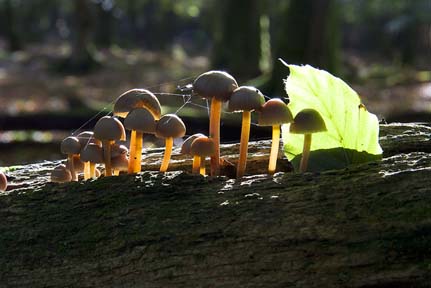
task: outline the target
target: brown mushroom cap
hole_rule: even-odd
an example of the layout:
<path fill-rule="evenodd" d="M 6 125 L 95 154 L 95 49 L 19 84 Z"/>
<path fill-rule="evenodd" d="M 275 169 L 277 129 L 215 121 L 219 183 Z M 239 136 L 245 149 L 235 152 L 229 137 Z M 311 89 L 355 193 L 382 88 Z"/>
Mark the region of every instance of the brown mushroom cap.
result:
<path fill-rule="evenodd" d="M 125 128 L 129 130 L 133 130 L 145 133 L 151 134 L 155 134 L 156 126 L 156 120 L 151 112 L 145 108 L 137 108 L 132 110 L 131 110 L 129 114 L 125 117 L 124 124 Z"/>
<path fill-rule="evenodd" d="M 237 82 L 231 75 L 226 72 L 222 71 L 210 71 L 202 74 L 196 78 L 193 84 L 193 92 L 201 97 L 209 99 L 210 98 L 215 97 L 216 99 L 224 102 L 228 100 L 233 92 L 238 86 Z"/>
<path fill-rule="evenodd" d="M 206 135 L 200 133 L 196 133 L 188 137 L 183 143 L 181 149 L 181 154 L 190 154 L 190 148 L 192 143 L 196 138 L 201 137 Z"/>
<path fill-rule="evenodd" d="M 81 149 L 90 143 L 94 143 L 98 145 L 101 145 L 101 141 L 97 139 L 94 137 L 94 133 L 91 131 L 83 131 L 76 136 L 78 139 L 80 143 L 82 148 Z"/>
<path fill-rule="evenodd" d="M 327 131 L 325 123 L 319 112 L 313 109 L 303 109 L 296 115 L 293 122 L 290 126 L 290 132 L 294 134 L 310 134 L 314 133 Z"/>
<path fill-rule="evenodd" d="M 291 112 L 287 105 L 280 99 L 274 98 L 267 101 L 262 107 L 258 116 L 258 125 L 263 126 L 267 126 L 280 125 L 285 123 L 289 123 L 293 121 L 293 117 Z"/>
<path fill-rule="evenodd" d="M 122 145 L 121 145 L 114 143 L 115 144 L 111 145 L 111 158 L 114 158 L 123 155 L 127 155 L 128 151 L 128 148 L 126 146 Z"/>
<path fill-rule="evenodd" d="M 63 183 L 64 182 L 69 182 L 72 180 L 72 176 L 70 171 L 67 169 L 65 165 L 61 164 L 60 164 L 53 169 L 51 173 L 51 182 Z"/>
<path fill-rule="evenodd" d="M 163 115 L 157 123 L 156 128 L 156 137 L 161 138 L 170 138 L 168 137 L 177 138 L 185 136 L 186 128 L 184 123 L 177 115 L 173 114 L 165 114 L 167 115 Z"/>
<path fill-rule="evenodd" d="M 101 146 L 92 143 L 87 145 L 86 146 L 83 150 L 82 150 L 80 155 L 81 161 L 85 162 L 98 163 L 104 163 L 103 150 Z"/>
<path fill-rule="evenodd" d="M 129 161 L 126 154 L 115 157 L 111 158 L 111 162 L 112 168 L 117 170 L 124 171 L 128 171 L 128 167 Z"/>
<path fill-rule="evenodd" d="M 0 191 L 6 191 L 8 182 L 7 179 L 6 174 L 5 176 L 4 172 L 0 171 Z"/>
<path fill-rule="evenodd" d="M 196 138 L 191 145 L 190 152 L 192 155 L 196 155 L 202 157 L 207 157 L 213 155 L 215 152 L 215 147 L 214 142 L 212 139 L 205 136 L 204 136 Z"/>
<path fill-rule="evenodd" d="M 114 115 L 123 118 L 125 118 L 130 111 L 136 108 L 145 108 L 149 110 L 153 115 L 155 119 L 159 119 L 161 115 L 161 106 L 159 101 L 157 97 L 151 92 L 145 89 L 132 89 L 125 92 L 117 98 L 113 109 Z"/>
<path fill-rule="evenodd" d="M 96 124 L 94 128 L 94 136 L 96 139 L 103 140 L 107 140 L 111 141 L 120 139 L 125 138 L 125 132 L 123 124 L 116 118 L 114 117 L 105 116 L 101 118 L 100 118 Z"/>
<path fill-rule="evenodd" d="M 257 88 L 249 86 L 241 86 L 234 90 L 229 100 L 228 106 L 228 110 L 234 112 L 260 110 L 261 106 L 266 102 L 263 95 Z"/>
<path fill-rule="evenodd" d="M 70 136 L 66 138 L 61 142 L 61 152 L 64 154 L 79 154 L 81 149 L 81 145 L 79 139 L 76 137 Z"/>

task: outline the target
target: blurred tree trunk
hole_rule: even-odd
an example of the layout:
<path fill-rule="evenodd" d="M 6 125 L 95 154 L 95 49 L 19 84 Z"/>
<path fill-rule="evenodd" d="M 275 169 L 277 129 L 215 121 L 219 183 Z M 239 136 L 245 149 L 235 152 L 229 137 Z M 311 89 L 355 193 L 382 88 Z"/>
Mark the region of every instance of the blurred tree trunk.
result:
<path fill-rule="evenodd" d="M 291 0 L 289 5 L 284 5 L 284 11 L 279 15 L 283 18 L 278 22 L 282 25 L 276 30 L 273 67 L 271 78 L 262 88 L 266 93 L 275 96 L 284 96 L 283 81 L 286 78 L 288 71 L 278 60 L 279 57 L 291 64 L 309 64 L 316 67 L 327 70 L 333 73 L 337 73 L 338 60 L 339 40 L 340 34 L 338 29 L 339 19 L 335 0 Z"/>
<path fill-rule="evenodd" d="M 219 12 L 214 22 L 214 45 L 211 62 L 213 67 L 219 69 L 226 69 L 236 77 L 245 79 L 258 76 L 260 74 L 259 63 L 261 56 L 261 48 L 260 19 L 262 12 L 260 0 L 237 0 L 235 1 L 223 0 L 214 3 L 218 6 L 215 10 Z"/>
<path fill-rule="evenodd" d="M 97 28 L 96 41 L 98 46 L 105 47 L 109 47 L 113 44 L 114 26 L 113 7 L 106 8 L 100 3 L 97 8 Z"/>
<path fill-rule="evenodd" d="M 14 51 L 21 50 L 23 45 L 22 44 L 17 28 L 17 24 L 15 14 L 15 12 L 12 5 L 12 1 L 10 0 L 5 0 L 4 5 L 5 15 L 6 19 L 6 33 L 8 40 L 9 44 L 8 49 L 13 52 Z"/>

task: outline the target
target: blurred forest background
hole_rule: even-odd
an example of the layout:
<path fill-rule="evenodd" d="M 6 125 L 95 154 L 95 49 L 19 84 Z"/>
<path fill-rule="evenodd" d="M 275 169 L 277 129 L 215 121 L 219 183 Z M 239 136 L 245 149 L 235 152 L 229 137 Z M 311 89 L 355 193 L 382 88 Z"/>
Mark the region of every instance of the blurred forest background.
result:
<path fill-rule="evenodd" d="M 282 88 L 282 81 L 289 72 L 276 59 L 283 58 L 287 63 L 309 64 L 327 70 L 348 82 L 361 96 L 368 109 L 384 121 L 431 121 L 431 0 L 76 0 L 72 1 L 50 0 L 0 0 L 0 134 L 1 166 L 60 158 L 58 142 L 78 128 L 91 128 L 97 118 L 109 113 L 112 102 L 123 92 L 132 88 L 148 88 L 159 95 L 165 113 L 176 113 L 185 118 L 189 135 L 206 127 L 201 121 L 207 114 L 204 102 L 178 95 L 177 87 L 189 84 L 199 74 L 211 69 L 222 69 L 231 73 L 241 85 L 256 85 L 269 97 L 287 97 Z M 233 128 L 231 133 L 221 132 L 226 141 L 233 141 L 240 133 Z M 239 123 L 239 119 L 232 116 L 232 123 Z M 223 120 L 227 128 L 230 117 Z M 254 137 L 262 136 L 257 131 Z"/>

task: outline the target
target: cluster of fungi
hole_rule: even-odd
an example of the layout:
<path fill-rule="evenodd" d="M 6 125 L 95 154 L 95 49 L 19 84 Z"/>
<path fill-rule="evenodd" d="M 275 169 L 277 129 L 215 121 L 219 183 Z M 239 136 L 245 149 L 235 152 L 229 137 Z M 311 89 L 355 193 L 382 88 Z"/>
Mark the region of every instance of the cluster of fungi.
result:
<path fill-rule="evenodd" d="M 84 131 L 76 136 L 70 136 L 64 139 L 61 144 L 61 152 L 67 156 L 67 163 L 56 166 L 51 173 L 51 182 L 66 182 L 78 180 L 78 173 L 82 173 L 84 180 L 98 178 L 102 173 L 96 168 L 96 164 L 104 164 L 104 176 L 112 176 L 121 173 L 135 174 L 141 171 L 141 161 L 144 134 L 153 134 L 157 137 L 165 139 L 165 152 L 160 168 L 160 172 L 166 172 L 170 161 L 174 139 L 183 137 L 186 132 L 186 128 L 182 120 L 175 114 L 161 115 L 161 106 L 159 101 L 153 93 L 144 89 L 132 89 L 119 96 L 114 104 L 113 116 L 105 116 L 99 119 L 92 131 Z M 187 138 L 182 144 L 181 153 L 193 156 L 192 173 L 206 175 L 205 166 L 205 159 L 210 156 L 210 176 L 220 176 L 220 124 L 221 112 L 223 103 L 227 102 L 228 110 L 232 112 L 242 112 L 242 124 L 239 157 L 237 164 L 236 173 L 237 178 L 244 176 L 246 170 L 247 154 L 252 112 L 258 112 L 258 126 L 272 126 L 272 141 L 268 169 L 268 174 L 274 174 L 278 156 L 280 137 L 280 125 L 290 122 L 290 133 L 304 134 L 304 145 L 300 167 L 301 172 L 306 172 L 312 133 L 326 131 L 325 123 L 319 113 L 312 109 L 305 109 L 301 111 L 294 117 L 285 103 L 280 99 L 274 98 L 265 102 L 265 97 L 258 89 L 250 86 L 239 86 L 234 78 L 226 72 L 220 71 L 209 71 L 196 78 L 193 84 L 193 95 L 210 100 L 209 135 L 195 134 Z M 116 142 L 126 140 L 126 129 L 130 131 L 130 144 L 129 148 Z M 6 189 L 7 182 L 4 174 L 0 174 L 0 185 L 5 182 L 0 188 Z M 124 118 L 123 124 L 118 118 Z"/>

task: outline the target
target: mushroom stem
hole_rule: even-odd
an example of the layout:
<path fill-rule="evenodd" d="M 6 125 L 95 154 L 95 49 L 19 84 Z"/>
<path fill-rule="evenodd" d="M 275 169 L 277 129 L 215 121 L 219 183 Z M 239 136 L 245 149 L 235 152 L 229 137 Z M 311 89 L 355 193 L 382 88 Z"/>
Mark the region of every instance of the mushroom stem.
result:
<path fill-rule="evenodd" d="M 197 155 L 194 155 L 193 159 L 192 172 L 194 174 L 198 174 L 199 172 L 201 161 L 201 157 Z"/>
<path fill-rule="evenodd" d="M 143 136 L 143 132 L 137 131 L 136 132 L 135 146 L 134 157 L 134 162 L 133 173 L 137 173 L 141 171 L 141 162 L 142 156 Z"/>
<path fill-rule="evenodd" d="M 203 159 L 202 156 L 200 160 L 199 174 L 202 174 L 200 175 L 205 176 L 206 172 L 205 163 L 205 156 Z"/>
<path fill-rule="evenodd" d="M 113 175 L 115 176 L 119 176 L 120 170 L 116 169 L 113 170 Z"/>
<path fill-rule="evenodd" d="M 249 111 L 243 111 L 242 118 L 242 127 L 241 134 L 240 147 L 240 151 L 239 158 L 237 166 L 237 178 L 241 178 L 244 175 L 246 167 L 247 158 L 247 154 L 249 138 L 250 130 L 251 116 L 251 112 Z"/>
<path fill-rule="evenodd" d="M 95 167 L 95 163 L 90 162 L 89 167 L 90 165 L 89 169 L 90 173 L 90 178 L 96 178 Z"/>
<path fill-rule="evenodd" d="M 128 167 L 128 174 L 132 174 L 133 172 L 135 159 L 136 137 L 136 130 L 131 130 L 130 145 L 130 150 L 129 148 L 130 154 L 129 162 Z"/>
<path fill-rule="evenodd" d="M 214 140 L 215 152 L 213 156 L 211 156 L 211 176 L 218 176 L 220 173 L 220 122 L 222 101 L 217 100 L 214 96 L 211 101 L 210 122 L 209 133 L 209 137 Z"/>
<path fill-rule="evenodd" d="M 103 140 L 102 143 L 103 151 L 104 155 L 105 171 L 105 176 L 112 176 L 111 157 L 111 145 L 114 141 L 107 140 Z"/>
<path fill-rule="evenodd" d="M 276 169 L 276 164 L 278 156 L 279 145 L 280 135 L 280 125 L 277 124 L 272 126 L 272 142 L 269 161 L 268 172 L 270 174 L 274 174 Z"/>
<path fill-rule="evenodd" d="M 70 171 L 72 177 L 71 181 L 77 181 L 77 176 L 75 171 L 74 164 L 73 154 L 68 154 L 68 166 L 70 167 L 68 167 Z"/>
<path fill-rule="evenodd" d="M 312 134 L 304 134 L 304 140 L 302 156 L 299 169 L 301 173 L 302 173 L 306 172 L 308 163 L 309 156 L 311 145 L 312 138 Z"/>
<path fill-rule="evenodd" d="M 90 162 L 86 161 L 88 162 L 84 162 L 84 180 L 89 180 L 87 179 L 91 178 L 90 171 Z"/>
<path fill-rule="evenodd" d="M 160 172 L 166 172 L 168 167 L 171 156 L 173 144 L 173 139 L 172 137 L 168 137 L 165 141 L 165 151 L 164 155 L 160 169 Z"/>

